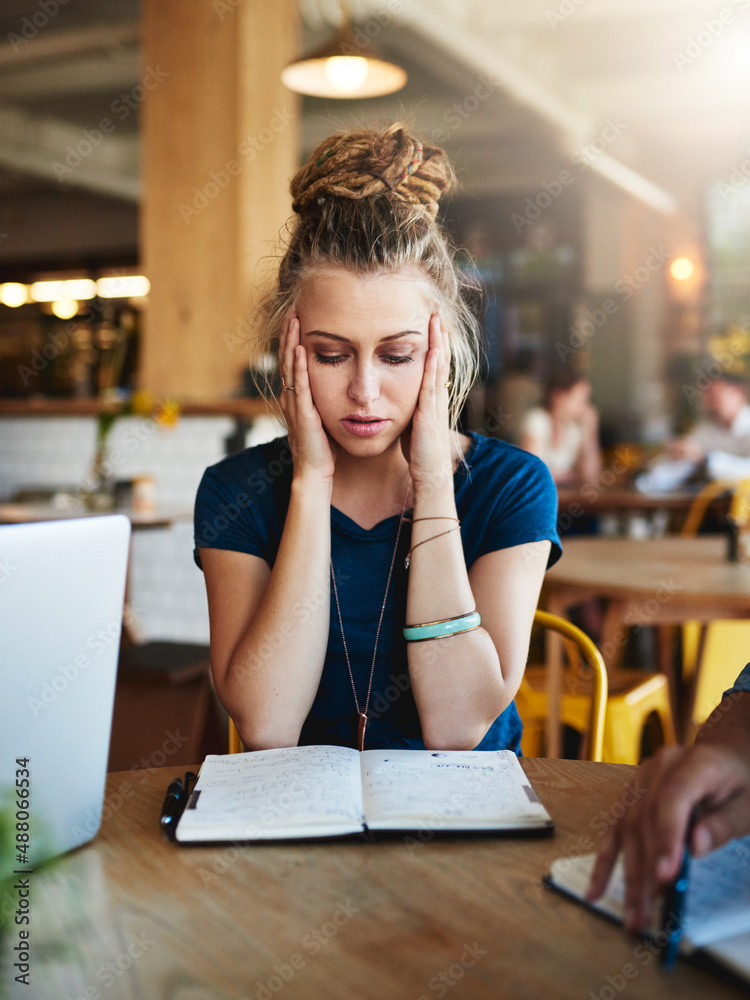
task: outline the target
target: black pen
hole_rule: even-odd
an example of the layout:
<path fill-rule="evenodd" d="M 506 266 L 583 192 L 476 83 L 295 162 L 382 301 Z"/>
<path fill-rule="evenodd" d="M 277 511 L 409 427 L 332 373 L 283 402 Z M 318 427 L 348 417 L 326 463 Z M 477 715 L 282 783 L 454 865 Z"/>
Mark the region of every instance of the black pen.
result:
<path fill-rule="evenodd" d="M 691 856 L 690 847 L 693 825 L 692 820 L 688 825 L 681 863 L 675 879 L 665 890 L 662 914 L 662 934 L 666 936 L 666 942 L 663 947 L 661 958 L 663 970 L 672 969 L 675 964 L 683 932 L 688 891 Z"/>
<path fill-rule="evenodd" d="M 184 787 L 180 778 L 176 778 L 169 785 L 161 811 L 160 824 L 162 829 L 170 839 L 174 838 L 176 823 L 180 816 L 187 797 L 187 781 Z"/>

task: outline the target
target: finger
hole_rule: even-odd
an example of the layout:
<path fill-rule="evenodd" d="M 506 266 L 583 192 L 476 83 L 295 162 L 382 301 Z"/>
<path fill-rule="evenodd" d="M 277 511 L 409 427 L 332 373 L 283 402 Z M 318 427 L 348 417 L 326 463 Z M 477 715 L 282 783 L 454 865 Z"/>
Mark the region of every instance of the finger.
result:
<path fill-rule="evenodd" d="M 620 849 L 620 840 L 621 824 L 616 824 L 605 836 L 600 847 L 586 892 L 586 898 L 592 901 L 598 899 L 606 889 Z"/>
<path fill-rule="evenodd" d="M 308 411 L 313 407 L 312 397 L 310 388 L 309 375 L 307 364 L 307 355 L 304 347 L 297 345 L 294 350 L 294 362 L 293 366 L 294 376 L 295 396 L 297 405 Z"/>
<path fill-rule="evenodd" d="M 300 341 L 300 326 L 299 319 L 296 314 L 292 314 L 289 319 L 285 341 L 283 357 L 280 359 L 281 363 L 281 374 L 287 384 L 294 384 L 293 375 L 296 348 Z"/>
<path fill-rule="evenodd" d="M 449 342 L 447 334 L 443 326 L 441 317 L 438 314 L 436 318 L 440 339 L 440 346 L 442 354 L 443 367 L 440 377 L 441 383 L 445 383 L 450 377 L 451 361 L 451 355 Z"/>
<path fill-rule="evenodd" d="M 734 796 L 720 807 L 707 814 L 694 826 L 691 844 L 693 854 L 698 857 L 702 856 L 722 846 L 732 839 L 745 835 L 750 826 L 750 794 L 746 792 Z"/>

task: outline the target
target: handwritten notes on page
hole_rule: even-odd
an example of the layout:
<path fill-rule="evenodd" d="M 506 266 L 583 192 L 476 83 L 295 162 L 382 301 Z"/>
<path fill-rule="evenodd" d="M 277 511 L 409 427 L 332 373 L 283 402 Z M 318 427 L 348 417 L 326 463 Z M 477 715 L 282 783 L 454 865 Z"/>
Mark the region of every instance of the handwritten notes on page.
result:
<path fill-rule="evenodd" d="M 367 827 L 374 830 L 390 828 L 448 830 L 508 829 L 551 826 L 552 821 L 532 790 L 513 751 L 371 751 L 361 753 L 362 781 Z"/>
<path fill-rule="evenodd" d="M 193 799 L 183 814 L 177 829 L 177 840 L 184 841 L 219 839 L 254 840 L 325 836 L 358 832 L 363 829 L 363 812 L 358 752 L 354 749 L 330 746 L 304 746 L 230 755 L 209 755 L 203 764 Z"/>

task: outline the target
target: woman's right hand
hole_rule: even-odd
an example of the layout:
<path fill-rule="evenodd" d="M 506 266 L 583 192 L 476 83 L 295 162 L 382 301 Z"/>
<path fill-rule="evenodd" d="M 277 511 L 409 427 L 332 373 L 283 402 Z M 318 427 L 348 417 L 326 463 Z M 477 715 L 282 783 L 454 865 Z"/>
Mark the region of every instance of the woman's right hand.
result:
<path fill-rule="evenodd" d="M 279 344 L 279 365 L 283 379 L 280 404 L 287 425 L 295 477 L 311 477 L 328 483 L 332 480 L 335 464 L 336 446 L 324 429 L 321 418 L 313 400 L 309 380 L 306 351 L 300 342 L 300 322 L 297 314 L 292 314 L 284 325 Z M 284 390 L 283 383 L 289 388 Z"/>

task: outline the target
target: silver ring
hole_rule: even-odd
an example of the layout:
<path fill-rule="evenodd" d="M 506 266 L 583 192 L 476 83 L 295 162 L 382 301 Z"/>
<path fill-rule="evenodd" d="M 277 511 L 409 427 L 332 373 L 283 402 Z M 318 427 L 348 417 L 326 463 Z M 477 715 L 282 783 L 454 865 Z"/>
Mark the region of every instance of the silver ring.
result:
<path fill-rule="evenodd" d="M 281 374 L 281 380 L 282 388 L 287 391 L 294 391 L 294 386 L 290 386 L 286 384 L 284 377 Z"/>

